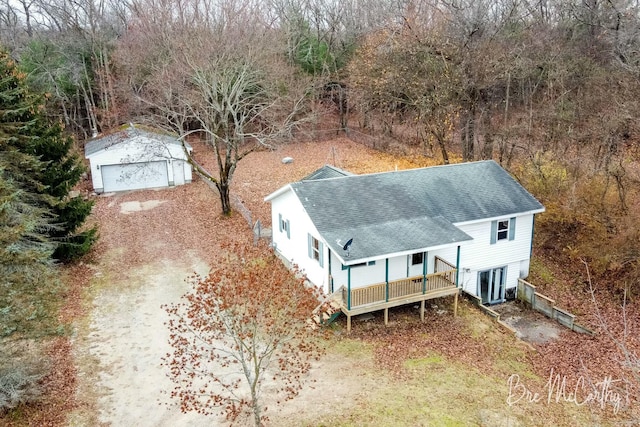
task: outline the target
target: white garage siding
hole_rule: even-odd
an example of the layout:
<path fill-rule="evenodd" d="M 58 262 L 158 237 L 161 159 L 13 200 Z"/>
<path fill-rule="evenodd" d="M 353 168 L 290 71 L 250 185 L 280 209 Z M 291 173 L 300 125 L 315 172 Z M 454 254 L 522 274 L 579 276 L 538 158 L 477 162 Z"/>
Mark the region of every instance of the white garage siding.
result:
<path fill-rule="evenodd" d="M 187 155 L 181 142 L 174 137 L 163 133 L 157 133 L 131 126 L 120 131 L 89 141 L 85 144 L 85 156 L 90 162 L 91 179 L 96 193 L 159 188 L 190 183 L 192 179 L 191 165 L 187 161 Z M 187 143 L 186 148 L 190 152 L 191 148 Z"/>
<path fill-rule="evenodd" d="M 169 179 L 167 165 L 167 161 L 157 161 L 153 162 L 125 164 L 104 165 L 100 168 L 102 179 L 104 192 L 111 192 L 142 189 L 161 187 L 165 187 L 169 185 Z"/>
<path fill-rule="evenodd" d="M 181 160 L 173 160 L 172 164 L 173 178 L 173 183 L 170 182 L 170 185 L 181 185 L 185 184 L 185 162 Z"/>

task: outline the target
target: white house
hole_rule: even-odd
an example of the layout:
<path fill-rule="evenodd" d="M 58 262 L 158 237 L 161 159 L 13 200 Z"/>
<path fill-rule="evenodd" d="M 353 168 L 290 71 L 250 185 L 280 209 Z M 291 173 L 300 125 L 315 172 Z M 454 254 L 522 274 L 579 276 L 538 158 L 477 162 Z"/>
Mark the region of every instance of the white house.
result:
<path fill-rule="evenodd" d="M 296 265 L 307 274 L 308 279 L 328 293 L 339 292 L 346 316 L 382 309 L 398 305 L 421 301 L 423 310 L 425 299 L 457 294 L 461 290 L 480 297 L 485 304 L 497 303 L 514 297 L 518 279 L 528 276 L 535 214 L 543 212 L 545 208 L 500 166 L 494 161 L 475 162 L 365 175 L 349 175 L 335 168 L 321 169 L 303 180 L 286 185 L 264 199 L 272 203 L 273 246 L 282 259 Z"/>
<path fill-rule="evenodd" d="M 92 181 L 95 192 L 99 193 L 165 187 L 189 183 L 192 179 L 192 170 L 180 141 L 175 137 L 168 134 L 150 130 L 131 124 L 117 132 L 90 140 L 85 145 L 85 157 L 89 159 Z M 187 149 L 191 152 L 191 147 L 187 144 Z"/>

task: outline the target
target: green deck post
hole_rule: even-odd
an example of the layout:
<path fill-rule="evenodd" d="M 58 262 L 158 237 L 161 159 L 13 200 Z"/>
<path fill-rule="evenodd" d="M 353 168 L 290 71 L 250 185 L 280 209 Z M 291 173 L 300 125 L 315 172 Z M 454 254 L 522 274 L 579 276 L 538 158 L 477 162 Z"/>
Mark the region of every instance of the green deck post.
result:
<path fill-rule="evenodd" d="M 427 264 L 427 251 L 423 252 L 423 279 L 422 288 L 423 295 L 426 294 L 426 284 Z"/>
<path fill-rule="evenodd" d="M 349 311 L 351 308 L 351 273 L 350 275 L 351 270 L 351 266 L 347 266 L 348 282 L 348 286 L 347 303 L 347 307 Z"/>
<path fill-rule="evenodd" d="M 385 260 L 385 281 L 386 285 L 385 290 L 385 302 L 388 302 L 389 298 L 389 260 L 387 257 Z"/>
<path fill-rule="evenodd" d="M 456 287 L 460 286 L 459 285 L 459 273 L 460 253 L 460 245 L 458 245 L 457 248 L 456 270 L 455 283 Z"/>
<path fill-rule="evenodd" d="M 329 248 L 328 255 L 328 282 L 329 280 L 330 293 L 332 293 L 334 292 L 333 285 L 333 281 L 331 267 L 331 251 Z"/>

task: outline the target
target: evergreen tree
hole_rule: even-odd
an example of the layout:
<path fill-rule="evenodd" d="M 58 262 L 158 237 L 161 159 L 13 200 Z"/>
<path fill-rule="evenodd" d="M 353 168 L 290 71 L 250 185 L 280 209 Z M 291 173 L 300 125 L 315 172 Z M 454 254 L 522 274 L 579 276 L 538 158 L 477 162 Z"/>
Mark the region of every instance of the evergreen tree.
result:
<path fill-rule="evenodd" d="M 58 244 L 53 256 L 57 260 L 67 261 L 78 257 L 86 253 L 96 239 L 97 231 L 95 227 L 78 233 L 78 229 L 84 222 L 86 218 L 90 213 L 94 202 L 78 197 L 68 198 L 69 192 L 81 178 L 84 168 L 76 154 L 72 153 L 73 141 L 70 137 L 64 135 L 62 128 L 59 124 L 48 125 L 43 115 L 38 115 L 32 129 L 33 135 L 38 135 L 30 141 L 28 152 L 43 161 L 48 166 L 38 176 L 39 182 L 44 185 L 44 192 L 50 196 L 51 207 L 57 219 L 58 228 L 52 231 L 50 235 Z"/>
<path fill-rule="evenodd" d="M 50 332 L 55 326 L 55 294 L 58 284 L 51 258 L 55 246 L 49 239 L 48 235 L 53 227 L 51 223 L 53 215 L 47 209 L 38 206 L 40 197 L 17 187 L 8 176 L 4 167 L 8 162 L 7 156 L 0 152 L 0 339 L 18 333 L 22 336 L 27 335 L 40 335 Z M 33 158 L 24 158 L 29 162 L 38 162 Z M 0 349 L 0 355 L 4 352 Z"/>
<path fill-rule="evenodd" d="M 54 202 L 53 198 L 45 192 L 45 185 L 37 178 L 46 173 L 47 164 L 28 152 L 33 139 L 29 132 L 35 123 L 35 105 L 26 90 L 21 76 L 8 56 L 0 52 L 0 339 L 18 333 L 22 336 L 44 333 L 55 325 L 55 311 L 52 307 L 56 300 L 54 296 L 58 283 L 52 264 L 52 255 L 57 245 L 50 236 L 60 230 L 54 225 L 55 215 L 50 207 Z"/>
<path fill-rule="evenodd" d="M 80 197 L 68 198 L 69 192 L 80 179 L 84 169 L 77 154 L 73 153 L 73 140 L 65 135 L 60 124 L 49 122 L 44 114 L 44 103 L 42 97 L 32 94 L 25 85 L 25 77 L 15 70 L 15 65 L 6 53 L 0 53 L 0 71 L 2 78 L 0 85 L 0 108 L 6 112 L 0 120 L 5 128 L 0 133 L 0 138 L 4 139 L 8 149 L 15 150 L 36 157 L 45 166 L 38 170 L 26 170 L 18 163 L 14 163 L 12 167 L 7 166 L 7 172 L 27 190 L 45 196 L 41 199 L 56 217 L 56 227 L 49 230 L 49 237 L 57 244 L 53 256 L 57 260 L 68 261 L 82 255 L 89 250 L 97 235 L 96 227 L 78 232 L 90 212 L 93 202 Z"/>

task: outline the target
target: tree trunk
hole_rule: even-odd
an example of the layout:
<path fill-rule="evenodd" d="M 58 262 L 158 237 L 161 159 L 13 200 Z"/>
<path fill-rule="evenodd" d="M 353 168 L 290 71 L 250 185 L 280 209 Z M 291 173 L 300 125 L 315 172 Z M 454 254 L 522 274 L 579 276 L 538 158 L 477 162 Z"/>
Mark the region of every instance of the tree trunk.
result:
<path fill-rule="evenodd" d="M 491 132 L 487 131 L 484 136 L 484 141 L 482 157 L 483 160 L 490 159 L 494 158 L 493 157 L 493 150 L 494 144 L 493 135 Z"/>
<path fill-rule="evenodd" d="M 472 161 L 474 158 L 475 123 L 474 112 L 474 108 L 467 112 L 467 118 L 466 118 L 462 136 L 462 150 L 463 162 Z"/>
<path fill-rule="evenodd" d="M 229 185 L 227 182 L 222 182 L 215 184 L 219 192 L 223 213 L 226 217 L 230 215 L 232 211 L 230 200 L 230 196 Z"/>
<path fill-rule="evenodd" d="M 340 125 L 340 129 L 346 134 L 348 134 L 347 123 L 347 117 L 348 107 L 347 100 L 346 89 L 341 86 L 339 88 L 339 105 Z"/>
<path fill-rule="evenodd" d="M 437 132 L 432 131 L 433 135 L 435 136 L 442 153 L 443 161 L 444 164 L 449 164 L 450 162 L 448 156 L 444 135 L 442 135 Z"/>
<path fill-rule="evenodd" d="M 480 130 L 483 134 L 484 138 L 482 150 L 482 159 L 493 159 L 494 143 L 494 136 L 492 132 L 491 123 L 491 115 L 490 111 L 482 111 L 480 122 L 483 123 L 482 129 Z"/>

